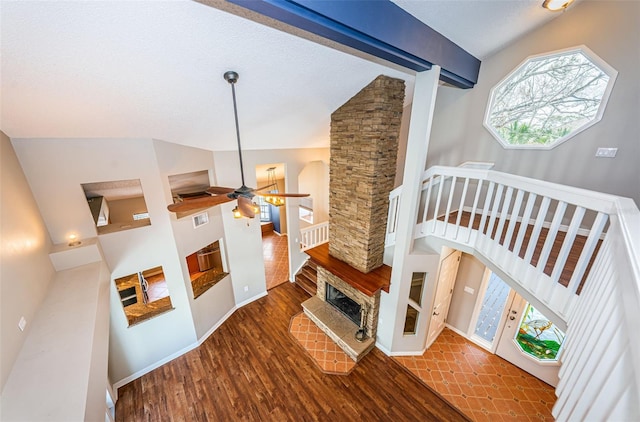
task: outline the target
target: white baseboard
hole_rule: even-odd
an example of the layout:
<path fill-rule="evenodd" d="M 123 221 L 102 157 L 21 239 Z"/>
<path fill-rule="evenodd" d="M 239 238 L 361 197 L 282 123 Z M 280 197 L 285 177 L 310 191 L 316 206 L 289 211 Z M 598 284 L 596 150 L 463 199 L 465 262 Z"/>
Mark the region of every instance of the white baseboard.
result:
<path fill-rule="evenodd" d="M 385 355 L 390 356 L 391 356 L 391 352 L 384 346 L 381 343 L 377 342 L 375 343 L 375 347 L 382 351 Z"/>
<path fill-rule="evenodd" d="M 391 351 L 389 350 L 378 342 L 376 342 L 375 346 L 382 351 L 385 355 L 393 357 L 394 356 L 421 356 L 427 350 L 425 349 L 421 350 L 423 351 Z"/>
<path fill-rule="evenodd" d="M 114 391 L 115 398 L 117 401 L 117 389 L 139 378 L 157 368 L 175 359 L 200 346 L 205 341 L 238 309 L 246 305 L 267 295 L 266 291 L 236 305 L 228 312 L 197 341 L 170 355 L 114 383 L 112 387 Z"/>
<path fill-rule="evenodd" d="M 265 290 L 265 291 L 246 300 L 237 304 L 236 305 L 235 309 L 238 309 L 248 304 L 265 296 L 269 293 Z"/>
<path fill-rule="evenodd" d="M 190 345 L 160 360 L 146 367 L 123 379 L 118 381 L 113 384 L 113 389 L 117 391 L 120 387 L 125 385 L 161 366 L 188 352 L 192 350 L 198 346 L 198 342 L 195 342 Z"/>
<path fill-rule="evenodd" d="M 198 346 L 203 345 L 201 344 L 205 341 L 230 317 L 238 308 L 234 306 L 230 311 L 226 314 L 213 326 L 198 340 L 197 345 Z"/>
<path fill-rule="evenodd" d="M 445 327 L 449 329 L 459 335 L 466 339 L 468 339 L 468 335 L 464 332 L 452 326 L 447 323 L 445 323 Z"/>

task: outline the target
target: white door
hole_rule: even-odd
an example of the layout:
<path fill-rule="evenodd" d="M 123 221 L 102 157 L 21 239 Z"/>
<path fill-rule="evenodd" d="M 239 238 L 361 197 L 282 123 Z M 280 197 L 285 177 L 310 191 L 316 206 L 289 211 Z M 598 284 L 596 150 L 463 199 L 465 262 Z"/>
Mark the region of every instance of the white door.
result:
<path fill-rule="evenodd" d="M 526 300 L 516 293 L 507 313 L 506 320 L 496 348 L 496 354 L 534 376 L 555 387 L 558 382 L 558 373 L 560 365 L 558 358 L 561 351 L 561 346 L 564 339 L 564 333 L 560 330 L 538 311 L 528 304 Z"/>
<path fill-rule="evenodd" d="M 436 289 L 434 304 L 430 320 L 429 329 L 427 340 L 427 348 L 432 344 L 444 328 L 452 296 L 454 284 L 457 274 L 461 253 L 460 251 L 454 251 L 443 260 L 440 265 L 439 276 Z"/>

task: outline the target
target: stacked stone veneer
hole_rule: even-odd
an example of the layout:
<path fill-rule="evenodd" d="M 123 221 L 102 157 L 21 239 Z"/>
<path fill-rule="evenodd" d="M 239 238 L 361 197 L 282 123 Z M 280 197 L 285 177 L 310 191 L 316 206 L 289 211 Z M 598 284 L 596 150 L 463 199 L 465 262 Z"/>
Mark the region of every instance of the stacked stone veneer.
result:
<path fill-rule="evenodd" d="M 317 297 L 326 303 L 326 285 L 327 283 L 332 285 L 357 303 L 364 309 L 368 311 L 365 323 L 366 335 L 375 339 L 377 331 L 377 327 L 380 298 L 380 291 L 376 292 L 373 296 L 369 296 L 363 293 L 338 277 L 334 275 L 322 267 L 317 267 Z"/>
<path fill-rule="evenodd" d="M 388 207 L 388 196 L 393 187 L 395 176 L 397 152 L 405 89 L 404 81 L 381 75 L 331 115 L 330 169 L 330 197 L 329 254 L 366 273 L 383 265 L 384 244 Z"/>

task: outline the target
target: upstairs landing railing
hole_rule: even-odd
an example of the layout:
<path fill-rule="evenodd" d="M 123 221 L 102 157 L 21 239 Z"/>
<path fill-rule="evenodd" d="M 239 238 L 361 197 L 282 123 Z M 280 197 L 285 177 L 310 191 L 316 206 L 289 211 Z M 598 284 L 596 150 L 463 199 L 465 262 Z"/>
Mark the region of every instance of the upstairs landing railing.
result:
<path fill-rule="evenodd" d="M 305 251 L 312 248 L 328 242 L 329 242 L 329 221 L 320 223 L 304 228 L 300 229 L 300 245 L 301 251 Z"/>
<path fill-rule="evenodd" d="M 423 174 L 419 219 L 416 223 L 415 238 L 434 236 L 482 255 L 507 274 L 521 287 L 562 317 L 567 325 L 566 338 L 561 357 L 562 364 L 553 415 L 559 420 L 640 420 L 640 347 L 633 329 L 637 324 L 637 311 L 640 307 L 640 212 L 632 200 L 493 171 L 460 168 L 432 167 Z M 394 244 L 397 224 L 397 213 L 402 187 L 391 192 L 387 231 L 387 246 Z"/>
<path fill-rule="evenodd" d="M 604 235 L 611 214 L 615 212 L 616 197 L 493 171 L 459 168 L 433 167 L 424 173 L 419 217 L 414 237 L 436 236 L 475 250 L 496 265 L 566 321 L 574 305 L 573 300 L 584 284 L 584 278 Z M 395 241 L 396 217 L 399 194 L 392 191 L 387 232 L 387 246 Z"/>

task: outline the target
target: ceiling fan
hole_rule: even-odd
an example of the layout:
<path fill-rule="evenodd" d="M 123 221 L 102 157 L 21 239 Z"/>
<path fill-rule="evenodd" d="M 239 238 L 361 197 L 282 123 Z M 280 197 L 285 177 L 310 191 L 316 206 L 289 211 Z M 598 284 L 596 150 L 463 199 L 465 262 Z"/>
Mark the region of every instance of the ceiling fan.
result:
<path fill-rule="evenodd" d="M 306 197 L 310 194 L 298 193 L 260 193 L 273 186 L 273 183 L 256 189 L 248 187 L 245 184 L 241 146 L 236 102 L 235 85 L 239 77 L 238 73 L 234 71 L 228 71 L 223 74 L 225 80 L 231 85 L 234 111 L 240 168 L 242 185 L 238 188 L 234 188 L 215 186 L 206 189 L 207 196 L 184 200 L 170 205 L 167 207 L 170 212 L 187 212 L 210 207 L 232 201 L 237 199 L 237 206 L 233 209 L 234 217 L 239 218 L 243 217 L 252 218 L 259 213 L 260 209 L 258 205 L 251 200 L 256 195 L 262 196 L 281 197 Z"/>

